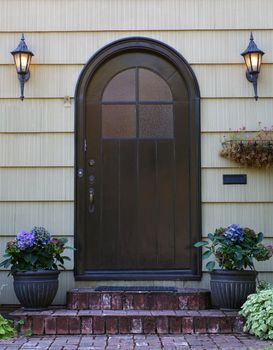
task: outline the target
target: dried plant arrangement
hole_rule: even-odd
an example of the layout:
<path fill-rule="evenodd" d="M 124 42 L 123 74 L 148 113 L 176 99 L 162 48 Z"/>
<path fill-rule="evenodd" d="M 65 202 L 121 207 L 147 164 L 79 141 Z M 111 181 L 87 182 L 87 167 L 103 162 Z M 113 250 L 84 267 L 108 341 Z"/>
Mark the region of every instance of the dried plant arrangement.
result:
<path fill-rule="evenodd" d="M 261 123 L 259 123 L 259 130 L 254 132 L 246 131 L 245 126 L 236 131 L 231 133 L 227 136 L 224 136 L 222 143 L 222 149 L 220 153 L 221 156 L 236 162 L 243 166 L 249 167 L 262 168 L 268 168 L 273 165 L 273 125 L 269 128 L 261 127 Z"/>

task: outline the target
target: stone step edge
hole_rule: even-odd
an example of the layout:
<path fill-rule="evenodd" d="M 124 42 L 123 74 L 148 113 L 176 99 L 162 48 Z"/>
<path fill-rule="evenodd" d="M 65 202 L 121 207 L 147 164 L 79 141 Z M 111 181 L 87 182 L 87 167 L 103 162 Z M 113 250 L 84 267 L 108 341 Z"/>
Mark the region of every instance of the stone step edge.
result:
<path fill-rule="evenodd" d="M 168 310 L 149 312 L 137 311 L 133 312 L 129 311 L 125 313 L 115 312 L 109 312 L 100 314 L 92 312 L 88 313 L 84 310 L 80 310 L 76 313 L 70 310 L 51 310 L 42 312 L 34 312 L 16 311 L 10 314 L 15 323 L 19 320 L 24 320 L 24 324 L 21 329 L 22 333 L 30 329 L 34 335 L 54 335 L 101 334 L 195 334 L 218 334 L 242 333 L 243 329 L 243 319 L 235 312 L 218 312 L 213 310 L 199 311 L 178 311 Z"/>
<path fill-rule="evenodd" d="M 210 292 L 207 290 L 196 289 L 194 293 L 192 289 L 182 292 L 181 290 L 177 292 L 127 292 L 100 292 L 84 288 L 82 289 L 75 289 L 67 292 L 67 307 L 72 310 L 83 309 L 102 309 L 125 310 L 131 309 L 146 310 L 154 309 L 155 310 L 161 310 L 167 308 L 181 310 L 193 310 L 206 309 L 210 307 Z"/>

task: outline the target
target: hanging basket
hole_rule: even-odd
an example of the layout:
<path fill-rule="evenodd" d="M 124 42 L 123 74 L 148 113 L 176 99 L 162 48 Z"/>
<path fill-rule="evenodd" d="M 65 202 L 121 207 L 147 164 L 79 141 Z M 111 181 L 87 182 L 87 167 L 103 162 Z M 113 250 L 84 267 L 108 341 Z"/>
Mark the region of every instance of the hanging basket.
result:
<path fill-rule="evenodd" d="M 230 140 L 222 143 L 223 148 L 220 153 L 221 156 L 225 158 L 236 162 L 243 166 L 249 167 L 260 168 L 268 168 L 273 165 L 273 141 L 263 140 L 259 140 L 252 142 L 244 140 Z"/>

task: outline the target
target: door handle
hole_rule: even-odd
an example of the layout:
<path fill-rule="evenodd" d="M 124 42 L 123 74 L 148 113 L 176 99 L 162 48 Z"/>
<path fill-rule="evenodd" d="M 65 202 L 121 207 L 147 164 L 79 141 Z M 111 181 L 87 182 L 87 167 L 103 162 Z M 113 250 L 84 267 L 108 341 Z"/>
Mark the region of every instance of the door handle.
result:
<path fill-rule="evenodd" d="M 89 189 L 89 202 L 91 206 L 94 204 L 94 190 L 93 189 Z"/>
<path fill-rule="evenodd" d="M 92 213 L 93 213 L 95 209 L 94 200 L 94 190 L 95 189 L 91 188 L 89 190 L 89 212 Z"/>

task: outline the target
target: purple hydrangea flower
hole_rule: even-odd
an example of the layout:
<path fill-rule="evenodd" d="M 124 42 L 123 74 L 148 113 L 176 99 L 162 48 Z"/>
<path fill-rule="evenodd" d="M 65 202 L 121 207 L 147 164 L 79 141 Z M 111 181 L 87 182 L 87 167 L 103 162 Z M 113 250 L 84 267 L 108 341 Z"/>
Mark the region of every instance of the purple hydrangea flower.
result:
<path fill-rule="evenodd" d="M 23 250 L 25 249 L 33 246 L 35 242 L 35 238 L 33 234 L 33 233 L 26 231 L 20 231 L 16 236 L 16 244 L 19 249 Z"/>
<path fill-rule="evenodd" d="M 240 225 L 236 224 L 230 224 L 226 229 L 224 233 L 224 236 L 229 239 L 233 242 L 240 241 L 241 243 L 244 239 L 244 232 Z"/>

